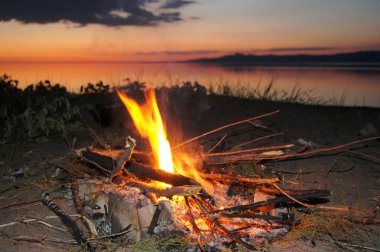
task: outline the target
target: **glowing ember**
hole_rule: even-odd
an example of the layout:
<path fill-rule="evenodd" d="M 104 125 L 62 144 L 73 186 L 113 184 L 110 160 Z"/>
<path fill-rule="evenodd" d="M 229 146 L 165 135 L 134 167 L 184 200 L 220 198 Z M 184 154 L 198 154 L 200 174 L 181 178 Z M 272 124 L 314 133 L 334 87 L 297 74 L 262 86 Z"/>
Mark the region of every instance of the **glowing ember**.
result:
<path fill-rule="evenodd" d="M 157 105 L 155 93 L 154 93 L 153 89 L 149 89 L 149 91 L 145 93 L 146 97 L 147 103 L 141 106 L 137 102 L 132 99 L 128 98 L 125 94 L 117 90 L 117 92 L 120 98 L 129 112 L 137 129 L 141 136 L 148 139 L 153 152 L 154 157 L 157 165 L 160 169 L 173 173 L 174 173 L 172 158 L 169 141 L 167 139 L 165 128 Z"/>

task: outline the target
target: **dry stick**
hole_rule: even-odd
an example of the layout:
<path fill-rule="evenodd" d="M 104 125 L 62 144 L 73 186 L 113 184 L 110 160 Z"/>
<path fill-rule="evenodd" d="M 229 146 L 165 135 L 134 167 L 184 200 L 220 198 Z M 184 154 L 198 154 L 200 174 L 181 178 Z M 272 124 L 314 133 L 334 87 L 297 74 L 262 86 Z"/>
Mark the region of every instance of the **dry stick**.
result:
<path fill-rule="evenodd" d="M 272 184 L 272 185 L 288 198 L 301 205 L 308 208 L 322 209 L 327 210 L 342 211 L 346 211 L 355 213 L 360 214 L 370 214 L 370 212 L 366 211 L 361 211 L 355 210 L 351 208 L 347 207 L 326 206 L 317 205 L 313 205 L 303 202 L 302 202 L 284 191 L 284 190 L 277 185 L 276 184 Z"/>
<path fill-rule="evenodd" d="M 88 125 L 87 124 L 85 125 L 90 132 L 96 140 L 103 148 L 108 150 L 110 149 L 108 145 L 102 141 L 95 131 Z"/>
<path fill-rule="evenodd" d="M 214 153 L 204 155 L 204 157 L 219 156 L 225 156 L 238 154 L 243 153 L 259 151 L 272 150 L 281 149 L 290 148 L 294 146 L 294 144 L 284 144 L 286 145 L 270 146 L 253 148 L 242 150 L 233 151 Z"/>
<path fill-rule="evenodd" d="M 227 137 L 227 134 L 226 134 L 211 148 L 207 153 L 207 154 L 211 153 L 216 147 L 220 145 L 223 140 Z"/>
<path fill-rule="evenodd" d="M 58 207 L 54 201 L 50 199 L 49 195 L 47 193 L 43 193 L 41 201 L 45 205 L 57 215 L 62 222 L 69 230 L 69 231 L 77 242 L 80 244 L 86 244 L 86 246 L 90 251 L 94 251 L 94 249 L 91 244 L 89 244 L 87 239 L 77 225 L 70 217 L 70 216 L 65 213 Z"/>
<path fill-rule="evenodd" d="M 34 219 L 29 219 L 13 222 L 8 223 L 0 225 L 0 228 L 3 228 L 15 225 L 21 223 L 26 223 L 24 224 L 31 222 L 36 222 L 43 225 L 47 226 L 47 227 L 61 231 L 67 232 L 67 230 L 59 227 L 53 226 L 52 224 L 42 221 L 38 219 L 32 218 Z"/>
<path fill-rule="evenodd" d="M 272 220 L 281 222 L 282 221 L 285 219 L 279 216 L 271 216 L 263 214 L 249 214 L 231 213 L 222 213 L 218 216 L 222 217 L 231 218 L 239 218 L 258 219 L 262 219 L 268 221 Z M 272 225 L 271 223 L 268 224 Z"/>
<path fill-rule="evenodd" d="M 240 154 L 234 155 L 230 155 L 232 156 L 227 158 L 221 157 L 213 157 L 218 160 L 211 161 L 206 161 L 207 163 L 216 164 L 221 164 L 239 161 L 240 160 L 279 160 L 283 159 L 299 157 L 304 156 L 321 153 L 331 151 L 337 150 L 357 144 L 374 140 L 380 139 L 380 135 L 375 137 L 373 137 L 359 140 L 348 143 L 342 145 L 331 147 L 321 148 L 313 150 L 307 152 L 303 152 L 303 148 L 297 152 L 283 155 L 265 155 L 253 153 Z"/>
<path fill-rule="evenodd" d="M 380 159 L 374 157 L 370 155 L 360 152 L 356 151 L 347 150 L 344 152 L 351 153 L 357 155 L 362 156 L 368 159 L 373 162 L 378 163 L 376 164 L 380 164 Z"/>
<path fill-rule="evenodd" d="M 294 157 L 304 156 L 308 155 L 313 154 L 330 151 L 337 150 L 347 147 L 357 144 L 374 140 L 379 139 L 380 139 L 380 136 L 375 136 L 377 137 L 373 137 L 359 140 L 336 146 L 332 147 L 328 147 L 322 148 L 317 149 L 306 152 L 293 154 L 289 154 L 280 156 L 261 156 L 262 159 L 268 159 L 266 160 L 273 159 L 284 159 Z"/>
<path fill-rule="evenodd" d="M 189 212 L 190 221 L 193 227 L 193 229 L 197 236 L 197 242 L 202 252 L 204 252 L 206 251 L 202 244 L 203 236 L 196 223 L 194 219 L 194 217 L 192 213 L 190 205 L 187 197 L 186 196 L 184 197 L 187 208 L 188 214 Z"/>
<path fill-rule="evenodd" d="M 219 222 L 217 218 L 212 216 L 210 213 L 198 198 L 194 196 L 191 197 L 195 200 L 195 201 L 197 204 L 206 215 L 210 221 L 211 221 L 220 229 L 224 232 L 232 239 L 241 244 L 248 249 L 253 250 L 257 250 L 255 246 L 244 241 L 243 240 L 232 233 L 226 228 L 222 225 Z"/>
<path fill-rule="evenodd" d="M 246 145 L 253 143 L 273 137 L 284 134 L 282 133 L 277 133 L 273 134 L 257 138 L 254 139 L 241 144 L 235 146 L 231 148 L 231 152 L 233 150 L 235 150 Z"/>
<path fill-rule="evenodd" d="M 122 178 L 127 186 L 140 188 L 141 190 L 153 193 L 157 195 L 163 196 L 169 198 L 170 198 L 175 195 L 189 195 L 200 194 L 202 189 L 202 187 L 197 185 L 195 186 L 178 186 L 165 189 L 158 188 L 147 183 L 131 178 Z"/>
<path fill-rule="evenodd" d="M 270 116 L 279 112 L 279 110 L 272 112 L 254 117 L 246 119 L 236 122 L 222 126 L 213 130 L 207 132 L 195 137 L 185 141 L 178 145 L 172 148 L 172 150 L 176 149 L 182 146 L 201 138 L 205 136 L 219 131 L 224 129 L 244 123 L 261 118 L 265 117 Z"/>
<path fill-rule="evenodd" d="M 30 242 L 37 243 L 41 244 L 45 246 L 45 244 L 43 242 L 44 238 L 43 237 L 41 238 L 36 238 L 34 237 L 21 235 L 21 236 L 8 237 L 10 238 L 17 241 L 25 241 Z"/>
<path fill-rule="evenodd" d="M 254 203 L 243 205 L 236 206 L 212 211 L 211 214 L 227 213 L 234 212 L 242 212 L 248 210 L 252 210 L 265 206 L 282 203 L 290 202 L 292 200 L 285 196 L 277 196 L 279 197 L 272 198 L 265 201 L 259 201 Z M 326 190 L 316 190 L 314 191 L 307 191 L 307 193 L 303 194 L 297 194 L 292 197 L 294 198 L 301 199 L 314 198 L 328 196 L 332 193 Z"/>
<path fill-rule="evenodd" d="M 234 176 L 222 174 L 211 174 L 199 173 L 199 175 L 203 178 L 215 180 L 228 180 L 232 182 L 242 182 L 258 184 L 267 184 L 279 182 L 279 178 L 256 178 L 244 177 Z"/>
<path fill-rule="evenodd" d="M 157 226 L 158 222 L 161 212 L 161 206 L 158 204 L 157 203 L 155 211 L 153 215 L 152 219 L 147 231 L 147 234 L 152 235 L 153 235 L 154 231 L 154 228 Z"/>

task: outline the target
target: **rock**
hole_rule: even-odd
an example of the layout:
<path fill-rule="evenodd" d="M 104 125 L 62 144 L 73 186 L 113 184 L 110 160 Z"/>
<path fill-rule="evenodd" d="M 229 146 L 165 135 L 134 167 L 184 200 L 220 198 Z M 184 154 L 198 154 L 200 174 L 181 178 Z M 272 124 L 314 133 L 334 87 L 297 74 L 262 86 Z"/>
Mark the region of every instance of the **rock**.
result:
<path fill-rule="evenodd" d="M 122 231 L 130 225 L 132 226 L 128 229 L 132 231 L 128 233 L 128 239 L 132 240 L 133 242 L 137 242 L 141 240 L 141 228 L 139 222 L 139 218 L 137 209 L 135 205 L 127 202 L 113 193 L 110 193 L 109 196 L 108 206 L 112 229 L 112 233 L 117 233 Z"/>
<path fill-rule="evenodd" d="M 144 229 L 149 227 L 153 217 L 155 211 L 157 207 L 155 205 L 151 204 L 148 205 L 137 210 L 141 229 Z"/>
<path fill-rule="evenodd" d="M 372 136 L 377 135 L 379 134 L 378 129 L 371 123 L 369 123 L 365 125 L 359 132 L 360 135 L 363 136 Z"/>

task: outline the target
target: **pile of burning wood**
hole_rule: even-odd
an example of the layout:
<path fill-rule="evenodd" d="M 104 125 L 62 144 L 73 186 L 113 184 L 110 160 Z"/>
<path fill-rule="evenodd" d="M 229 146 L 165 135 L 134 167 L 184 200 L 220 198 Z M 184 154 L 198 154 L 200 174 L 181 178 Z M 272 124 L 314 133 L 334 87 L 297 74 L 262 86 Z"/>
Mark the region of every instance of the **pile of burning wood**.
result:
<path fill-rule="evenodd" d="M 158 108 L 153 90 L 146 93 L 147 103 L 141 106 L 118 90 L 119 96 L 128 110 L 141 137 L 149 140 L 151 151 L 136 150 L 136 141 L 128 136 L 124 148 L 112 148 L 106 145 L 102 148 L 90 146 L 76 151 L 77 158 L 88 165 L 97 169 L 102 176 L 82 182 L 96 185 L 95 191 L 114 195 L 116 200 L 104 202 L 101 214 L 108 215 L 118 203 L 125 205 L 123 214 L 129 216 L 127 221 L 123 223 L 119 221 L 117 230 L 113 227 L 107 227 L 101 220 L 95 228 L 103 234 L 122 232 L 129 230 L 128 239 L 134 242 L 149 236 L 161 236 L 175 232 L 179 232 L 196 241 L 203 252 L 211 248 L 229 247 L 238 244 L 255 251 L 257 245 L 264 240 L 272 240 L 285 234 L 296 224 L 291 205 L 296 203 L 308 206 L 312 200 L 329 196 L 330 192 L 326 190 L 297 190 L 283 189 L 283 183 L 280 174 L 264 166 L 259 160 L 291 157 L 306 149 L 291 150 L 292 145 L 273 146 L 220 153 L 201 154 L 195 157 L 185 152 L 183 146 L 222 129 L 246 122 L 255 123 L 256 119 L 277 113 L 275 112 L 230 124 L 208 132 L 174 147 L 170 147 Z M 205 169 L 221 164 L 231 163 L 242 160 L 251 161 L 254 176 L 244 176 L 215 169 Z M 81 205 L 79 198 L 73 201 L 83 216 L 88 214 Z M 83 191 L 89 190 L 81 188 L 81 197 L 87 197 Z"/>

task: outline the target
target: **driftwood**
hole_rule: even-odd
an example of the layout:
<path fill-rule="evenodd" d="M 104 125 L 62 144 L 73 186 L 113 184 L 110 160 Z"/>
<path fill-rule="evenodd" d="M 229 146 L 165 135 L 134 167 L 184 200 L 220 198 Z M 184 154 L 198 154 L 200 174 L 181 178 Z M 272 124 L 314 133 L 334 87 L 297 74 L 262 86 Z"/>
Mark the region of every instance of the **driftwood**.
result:
<path fill-rule="evenodd" d="M 125 163 L 123 167 L 127 173 L 143 181 L 151 180 L 163 182 L 174 186 L 193 185 L 197 185 L 198 183 L 192 179 L 179 174 L 170 173 L 163 170 L 154 168 L 150 166 L 131 160 Z M 95 163 L 100 166 L 107 170 L 112 171 L 117 167 L 117 161 L 113 158 L 108 156 L 102 155 L 96 152 L 95 152 L 88 149 L 81 151 L 80 156 L 87 160 L 91 161 L 91 163 Z"/>

